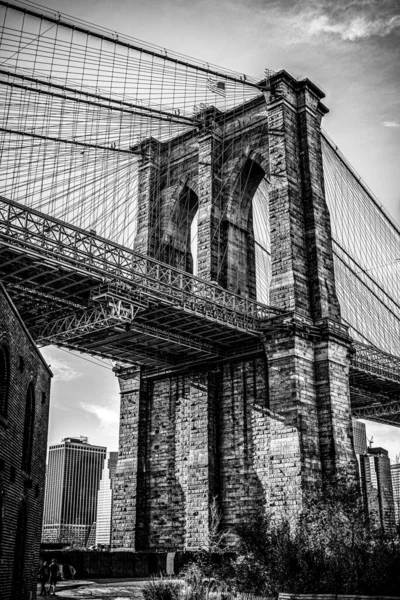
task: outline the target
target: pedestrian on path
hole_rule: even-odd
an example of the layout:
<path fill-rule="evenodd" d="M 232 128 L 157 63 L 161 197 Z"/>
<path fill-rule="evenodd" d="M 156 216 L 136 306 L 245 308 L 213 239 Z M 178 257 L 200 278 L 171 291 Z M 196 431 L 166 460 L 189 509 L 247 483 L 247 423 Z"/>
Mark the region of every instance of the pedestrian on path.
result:
<path fill-rule="evenodd" d="M 50 578 L 49 595 L 51 594 L 51 588 L 53 588 L 53 596 L 55 596 L 56 591 L 56 587 L 58 579 L 59 572 L 59 566 L 55 558 L 53 558 L 49 567 L 50 574 Z"/>
<path fill-rule="evenodd" d="M 39 580 L 41 584 L 41 590 L 40 595 L 46 596 L 47 595 L 46 584 L 48 583 L 50 574 L 49 567 L 47 561 L 44 561 L 42 565 L 40 567 L 38 572 L 39 576 Z"/>

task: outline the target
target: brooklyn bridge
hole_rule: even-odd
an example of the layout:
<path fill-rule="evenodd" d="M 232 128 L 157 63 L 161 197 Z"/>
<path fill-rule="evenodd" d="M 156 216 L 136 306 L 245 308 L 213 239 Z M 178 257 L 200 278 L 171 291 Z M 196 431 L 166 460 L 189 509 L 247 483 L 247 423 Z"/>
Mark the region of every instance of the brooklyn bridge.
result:
<path fill-rule="evenodd" d="M 199 548 L 207 537 L 210 501 L 217 495 L 227 529 L 267 504 L 273 511 L 296 510 L 306 489 L 333 473 L 355 469 L 350 416 L 400 426 L 400 230 L 320 125 L 327 111 L 323 93 L 310 79 L 297 80 L 285 71 L 268 71 L 259 79 L 211 65 L 56 14 L 1 1 L 2 41 L 0 49 L 1 136 L 0 191 L 0 277 L 38 347 L 51 344 L 114 360 L 121 391 L 120 443 L 113 511 L 113 548 Z"/>

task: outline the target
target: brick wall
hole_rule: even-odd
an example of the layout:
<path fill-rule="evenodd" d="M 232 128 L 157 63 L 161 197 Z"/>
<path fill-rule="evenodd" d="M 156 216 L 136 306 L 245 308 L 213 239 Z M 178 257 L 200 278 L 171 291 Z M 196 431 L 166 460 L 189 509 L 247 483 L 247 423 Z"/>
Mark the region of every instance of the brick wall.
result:
<path fill-rule="evenodd" d="M 320 136 L 321 117 L 328 111 L 321 102 L 324 94 L 308 80 L 299 82 L 283 71 L 274 76 L 264 94 L 218 119 L 218 110 L 205 108 L 199 131 L 178 137 L 157 147 L 161 190 L 144 186 L 140 198 L 139 214 L 159 215 L 159 239 L 161 245 L 174 238 L 178 266 L 188 268 L 184 250 L 187 228 L 177 232 L 173 216 L 185 187 L 198 197 L 198 275 L 239 294 L 254 297 L 256 285 L 251 201 L 262 178 L 268 183 L 272 278 L 269 303 L 288 312 L 262 335 L 265 353 L 248 360 L 236 360 L 181 372 L 177 366 L 168 375 L 152 377 L 143 370 L 138 386 L 128 371 L 121 378 L 122 397 L 120 459 L 115 512 L 114 548 L 148 549 L 191 548 L 207 545 L 210 501 L 217 495 L 224 529 L 231 529 L 265 509 L 275 514 L 299 514 L 305 493 L 339 470 L 355 477 L 350 416 L 348 334 L 342 323 L 335 289 L 329 212 L 325 201 Z M 137 240 L 146 238 L 146 223 L 144 219 Z M 148 165 L 147 153 L 143 154 L 143 169 Z M 150 255 L 156 246 L 147 248 Z"/>
<path fill-rule="evenodd" d="M 0 287 L 0 342 L 8 348 L 10 360 L 10 372 L 7 415 L 0 416 L 0 493 L 2 502 L 0 552 L 0 597 L 4 600 L 25 599 L 36 598 L 36 586 L 43 511 L 46 456 L 51 373 L 24 327 L 1 286 Z M 30 385 L 34 388 L 34 423 L 31 468 L 29 474 L 21 470 L 27 392 Z M 20 553 L 17 564 L 20 569 L 15 575 L 20 587 L 12 591 L 12 583 L 15 566 L 15 554 L 18 514 L 21 507 L 25 507 L 26 517 L 25 551 Z"/>
<path fill-rule="evenodd" d="M 262 357 L 248 361 L 239 361 L 207 371 L 196 371 L 164 377 L 142 379 L 141 400 L 147 407 L 138 431 L 146 431 L 138 448 L 139 438 L 131 424 L 138 419 L 127 410 L 125 388 L 133 389 L 135 378 L 120 380 L 122 401 L 121 428 L 125 430 L 120 442 L 120 454 L 114 491 L 114 520 L 113 549 L 130 548 L 134 550 L 193 549 L 207 546 L 209 541 L 209 510 L 211 501 L 215 496 L 222 513 L 224 528 L 231 528 L 254 516 L 265 506 L 269 492 L 268 485 L 269 420 L 266 363 Z M 137 458 L 141 454 L 144 464 L 141 471 Z M 129 459 L 126 455 L 125 443 L 129 438 Z M 139 492 L 138 486 L 141 481 L 143 486 Z"/>

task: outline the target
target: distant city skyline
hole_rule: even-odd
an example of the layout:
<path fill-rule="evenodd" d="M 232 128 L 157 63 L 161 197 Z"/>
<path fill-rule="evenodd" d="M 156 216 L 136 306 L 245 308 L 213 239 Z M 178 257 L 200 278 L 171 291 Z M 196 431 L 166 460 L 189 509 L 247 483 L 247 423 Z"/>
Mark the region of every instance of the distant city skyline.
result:
<path fill-rule="evenodd" d="M 108 452 L 118 450 L 120 402 L 118 380 L 112 370 L 112 364 L 87 355 L 83 356 L 54 347 L 41 349 L 54 373 L 51 396 L 48 446 L 59 443 L 64 437 L 88 436 L 90 444 L 106 446 Z M 396 458 L 400 453 L 400 437 L 398 428 L 369 421 L 359 420 L 365 424 L 368 439 L 373 438 L 373 445 L 383 447 L 388 450 L 391 462 L 395 462 Z"/>
<path fill-rule="evenodd" d="M 275 70 L 285 69 L 296 77 L 307 77 L 321 87 L 326 94 L 325 103 L 331 112 L 323 119 L 323 126 L 382 204 L 396 221 L 400 221 L 400 82 L 398 74 L 400 55 L 400 11 L 397 0 L 368 1 L 322 0 L 316 3 L 312 0 L 279 2 L 275 0 L 221 0 L 217 4 L 210 0 L 188 3 L 181 0 L 155 0 L 148 4 L 133 0 L 116 0 L 112 5 L 106 0 L 72 0 L 66 5 L 65 0 L 42 0 L 41 5 L 108 28 L 202 60 L 261 77 L 266 67 Z M 49 444 L 71 435 L 88 435 L 91 443 L 105 445 L 110 450 L 118 450 L 119 393 L 117 380 L 111 370 L 111 364 L 96 366 L 89 361 L 98 361 L 88 356 L 79 357 L 56 348 L 48 348 L 43 351 L 54 372 L 50 419 Z M 374 445 L 386 447 L 392 460 L 400 451 L 400 435 L 396 428 L 367 421 L 367 434 L 374 437 Z"/>

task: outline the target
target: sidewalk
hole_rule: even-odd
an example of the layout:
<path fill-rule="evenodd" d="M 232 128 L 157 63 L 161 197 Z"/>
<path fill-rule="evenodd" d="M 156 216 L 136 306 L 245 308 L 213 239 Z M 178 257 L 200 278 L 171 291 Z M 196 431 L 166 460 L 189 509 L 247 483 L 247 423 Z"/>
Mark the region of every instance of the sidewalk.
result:
<path fill-rule="evenodd" d="M 93 600 L 142 600 L 141 589 L 148 579 L 105 579 L 101 580 L 84 580 L 62 581 L 57 584 L 57 592 L 55 598 L 63 598 L 71 600 L 84 600 L 88 599 Z M 43 597 L 40 596 L 40 586 L 39 584 L 37 596 L 38 600 Z"/>

